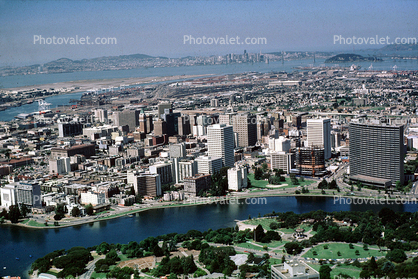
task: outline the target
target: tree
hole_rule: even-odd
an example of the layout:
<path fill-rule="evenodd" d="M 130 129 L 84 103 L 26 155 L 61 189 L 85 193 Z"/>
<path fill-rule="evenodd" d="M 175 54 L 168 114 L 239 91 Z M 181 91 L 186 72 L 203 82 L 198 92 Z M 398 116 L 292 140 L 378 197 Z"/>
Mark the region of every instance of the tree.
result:
<path fill-rule="evenodd" d="M 284 245 L 284 249 L 285 248 L 287 253 L 292 255 L 296 255 L 302 252 L 303 249 L 301 245 L 297 242 L 289 242 Z"/>
<path fill-rule="evenodd" d="M 11 205 L 9 208 L 9 220 L 13 223 L 18 223 L 18 221 L 21 215 L 18 205 Z"/>
<path fill-rule="evenodd" d="M 194 273 L 197 269 L 197 267 L 194 261 L 193 256 L 194 255 L 190 255 L 190 256 L 185 258 L 184 261 L 183 266 L 184 274 L 189 274 Z"/>
<path fill-rule="evenodd" d="M 289 176 L 292 184 L 294 185 L 298 185 L 299 183 L 298 179 L 297 179 L 295 174 L 291 173 Z"/>
<path fill-rule="evenodd" d="M 254 232 L 255 236 L 255 241 L 261 241 L 265 236 L 264 230 L 262 226 L 261 225 L 260 223 L 256 228 Z"/>
<path fill-rule="evenodd" d="M 26 216 L 30 211 L 26 205 L 25 204 L 21 204 L 20 210 L 21 214 L 22 217 L 26 217 Z"/>
<path fill-rule="evenodd" d="M 318 184 L 318 188 L 321 189 L 328 189 L 328 182 L 324 179 Z"/>
<path fill-rule="evenodd" d="M 406 254 L 405 254 L 404 250 L 400 249 L 396 249 L 389 251 L 386 256 L 387 259 L 393 262 L 399 263 L 404 262 L 407 258 Z"/>
<path fill-rule="evenodd" d="M 320 276 L 321 279 L 331 279 L 331 273 L 332 269 L 328 266 L 330 265 L 322 265 L 320 268 L 319 272 Z"/>
<path fill-rule="evenodd" d="M 259 168 L 256 168 L 254 172 L 254 178 L 255 180 L 259 180 L 261 179 L 263 175 L 263 171 Z"/>
<path fill-rule="evenodd" d="M 71 216 L 76 217 L 78 217 L 80 214 L 80 209 L 78 207 L 74 207 L 71 211 Z"/>
<path fill-rule="evenodd" d="M 93 215 L 93 211 L 94 212 L 92 204 L 89 204 L 85 206 L 86 215 L 87 213 L 89 216 Z"/>
<path fill-rule="evenodd" d="M 57 220 L 61 220 L 65 215 L 65 207 L 63 203 L 60 203 L 59 205 L 58 203 L 55 209 L 55 214 L 54 219 Z"/>
<path fill-rule="evenodd" d="M 254 253 L 250 252 L 247 259 L 247 263 L 252 263 L 254 261 L 255 257 Z"/>

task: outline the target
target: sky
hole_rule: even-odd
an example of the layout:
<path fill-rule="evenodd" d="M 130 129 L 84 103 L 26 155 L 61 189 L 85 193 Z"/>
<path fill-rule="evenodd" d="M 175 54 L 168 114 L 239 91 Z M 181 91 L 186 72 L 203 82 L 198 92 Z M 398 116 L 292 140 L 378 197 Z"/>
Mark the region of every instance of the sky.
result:
<path fill-rule="evenodd" d="M 153 1 L 139 0 L 87 1 L 77 0 L 73 1 L 45 0 L 36 1 L 0 0 L 0 66 L 21 66 L 47 62 L 61 58 L 79 59 L 142 53 L 153 56 L 177 57 L 192 56 L 224 55 L 228 53 L 258 52 L 291 51 L 340 51 L 362 49 L 379 48 L 385 45 L 357 44 L 340 44 L 342 40 L 333 42 L 335 38 L 376 38 L 389 37 L 392 42 L 396 37 L 405 38 L 418 38 L 418 0 L 376 0 L 366 1 L 312 0 L 274 1 L 239 0 L 221 1 L 199 0 L 157 0 Z M 85 38 L 90 37 L 89 42 L 93 42 L 97 38 L 116 38 L 116 44 L 71 44 L 71 38 Z M 240 43 L 220 44 L 227 37 L 240 38 Z M 244 44 L 244 38 L 261 38 L 259 44 Z M 191 40 L 184 42 L 188 38 L 195 38 L 195 43 Z M 51 42 L 54 35 L 56 43 Z M 203 37 L 207 38 L 204 45 Z"/>

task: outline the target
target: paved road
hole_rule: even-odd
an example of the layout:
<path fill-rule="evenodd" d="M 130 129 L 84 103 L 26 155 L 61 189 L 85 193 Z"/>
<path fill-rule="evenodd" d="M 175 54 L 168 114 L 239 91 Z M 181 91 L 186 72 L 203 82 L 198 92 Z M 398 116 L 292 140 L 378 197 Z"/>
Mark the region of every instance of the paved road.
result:
<path fill-rule="evenodd" d="M 105 257 L 105 255 L 103 255 L 97 258 L 93 261 L 87 265 L 86 270 L 87 268 L 87 272 L 86 272 L 78 277 L 80 279 L 89 279 L 94 271 L 96 262 L 101 259 L 104 259 Z"/>

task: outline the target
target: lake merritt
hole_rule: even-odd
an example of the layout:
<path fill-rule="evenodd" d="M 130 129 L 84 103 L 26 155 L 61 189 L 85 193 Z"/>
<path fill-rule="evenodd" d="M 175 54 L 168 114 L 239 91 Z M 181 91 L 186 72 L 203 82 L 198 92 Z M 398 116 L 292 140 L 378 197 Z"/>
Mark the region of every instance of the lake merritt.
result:
<path fill-rule="evenodd" d="M 104 241 L 110 243 L 127 243 L 131 241 L 139 241 L 150 236 L 156 236 L 173 232 L 185 233 L 189 230 L 194 229 L 201 231 L 235 226 L 235 220 L 241 220 L 248 219 L 249 214 L 253 217 L 262 216 L 273 211 L 278 212 L 292 211 L 296 213 L 303 213 L 320 209 L 327 212 L 340 211 L 361 211 L 372 210 L 376 212 L 387 206 L 395 211 L 418 212 L 418 204 L 365 205 L 366 204 L 356 205 L 352 203 L 335 203 L 332 197 L 312 197 L 294 196 L 292 197 L 267 197 L 265 204 L 208 204 L 196 206 L 172 207 L 153 209 L 137 213 L 132 218 L 128 216 L 71 227 L 51 229 L 35 229 L 10 225 L 0 225 L 0 244 L 0 276 L 10 275 L 28 278 L 27 271 L 31 263 L 36 259 L 58 249 L 68 249 L 75 246 L 82 246 L 87 247 L 97 245 Z"/>

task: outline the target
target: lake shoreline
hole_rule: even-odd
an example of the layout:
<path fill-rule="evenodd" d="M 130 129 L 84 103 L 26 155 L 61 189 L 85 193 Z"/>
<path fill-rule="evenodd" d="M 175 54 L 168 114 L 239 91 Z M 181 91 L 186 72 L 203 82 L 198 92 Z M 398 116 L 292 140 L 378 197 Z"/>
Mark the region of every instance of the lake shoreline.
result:
<path fill-rule="evenodd" d="M 244 199 L 260 199 L 270 197 L 301 197 L 316 198 L 314 197 L 340 199 L 342 198 L 355 200 L 360 199 L 374 200 L 382 202 L 391 202 L 395 203 L 399 201 L 405 201 L 405 197 L 397 198 L 374 197 L 368 196 L 351 196 L 319 194 L 292 194 L 288 193 L 284 194 L 276 193 L 266 193 L 266 195 L 261 195 L 258 193 L 254 195 L 231 196 L 226 198 L 220 198 L 218 199 L 213 197 L 209 200 L 203 200 L 195 202 L 185 203 L 175 203 L 152 206 L 150 206 L 143 208 L 135 208 L 106 217 L 87 220 L 76 220 L 81 222 L 70 224 L 61 224 L 58 226 L 51 225 L 38 227 L 20 223 L 14 224 L 9 222 L 2 225 L 6 225 L 37 229 L 56 229 L 80 226 L 86 224 L 115 219 L 128 216 L 128 215 L 155 209 L 160 209 L 176 207 L 182 207 L 215 204 L 238 204 L 236 201 Z M 412 198 L 417 201 L 417 196 Z M 374 205 L 370 201 L 369 205 Z"/>

